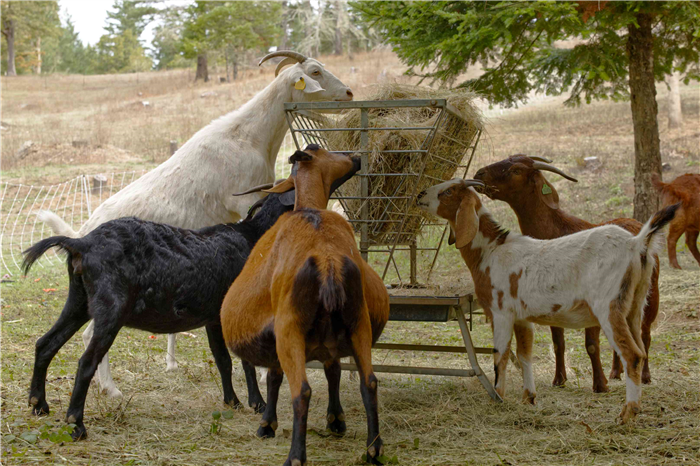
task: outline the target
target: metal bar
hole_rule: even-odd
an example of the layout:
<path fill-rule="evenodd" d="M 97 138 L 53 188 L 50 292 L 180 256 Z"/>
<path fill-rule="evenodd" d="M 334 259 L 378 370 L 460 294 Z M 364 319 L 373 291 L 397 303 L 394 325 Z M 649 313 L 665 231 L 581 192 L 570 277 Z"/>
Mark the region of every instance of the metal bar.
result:
<path fill-rule="evenodd" d="M 417 351 L 432 352 L 457 353 L 462 354 L 468 353 L 466 347 L 460 346 L 449 346 L 435 345 L 437 346 L 427 345 L 399 344 L 387 343 L 375 343 L 372 349 L 383 350 Z M 484 354 L 493 355 L 493 349 L 491 348 L 479 347 L 474 348 L 476 354 Z"/>
<path fill-rule="evenodd" d="M 424 107 L 429 107 L 444 108 L 448 105 L 446 99 L 405 99 L 403 100 L 369 101 L 325 102 L 292 102 L 284 103 L 285 110 L 306 110 L 329 109 L 357 109 L 380 108 Z"/>
<path fill-rule="evenodd" d="M 367 151 L 369 143 L 369 138 L 367 130 L 369 123 L 368 113 L 366 108 L 361 108 L 361 125 L 362 129 L 360 137 L 361 141 L 361 149 L 364 151 L 361 157 L 361 168 L 360 172 L 364 174 L 369 172 L 369 156 Z M 368 260 L 369 241 L 368 240 L 369 224 L 364 222 L 361 226 L 361 233 L 360 250 L 362 259 L 366 261 Z M 360 193 L 362 197 L 369 197 L 369 179 L 363 176 L 360 180 Z M 361 220 L 369 220 L 369 208 L 367 202 L 363 202 L 360 211 Z"/>
<path fill-rule="evenodd" d="M 291 131 L 296 132 L 304 133 L 311 132 L 329 132 L 352 131 L 368 131 L 405 130 L 431 130 L 434 128 L 429 126 L 427 127 L 423 126 L 413 127 L 400 127 L 378 127 L 356 128 L 326 128 L 298 129 L 294 129 Z"/>
<path fill-rule="evenodd" d="M 341 197 L 336 197 L 333 199 L 358 199 L 362 200 L 365 199 L 369 200 L 388 199 L 410 199 L 410 197 L 408 196 L 365 196 L 367 197 L 359 196 L 345 196 Z"/>
<path fill-rule="evenodd" d="M 476 372 L 471 369 L 459 369 L 437 368 L 426 367 L 406 366 L 380 365 L 372 365 L 373 371 L 376 373 L 414 374 L 425 375 L 450 376 L 457 377 L 472 377 L 476 376 Z M 353 371 L 358 371 L 357 366 L 352 363 L 341 363 L 340 365 L 342 370 Z M 306 363 L 306 367 L 310 369 L 324 369 L 323 365 L 319 362 L 314 361 Z"/>
<path fill-rule="evenodd" d="M 473 144 L 472 152 L 466 167 L 465 170 L 465 178 L 473 159 L 476 148 L 478 145 L 480 139 L 481 133 L 480 129 L 477 134 L 477 139 L 474 145 Z"/>
<path fill-rule="evenodd" d="M 417 250 L 415 238 L 409 245 L 410 255 L 410 285 L 417 285 Z"/>
<path fill-rule="evenodd" d="M 375 152 L 384 154 L 399 153 L 427 153 L 426 150 L 415 149 L 417 150 L 375 150 L 371 151 L 359 150 L 337 151 L 328 151 L 329 153 L 338 154 L 350 154 L 354 153 Z M 403 175 L 409 175 L 408 173 Z"/>
<path fill-rule="evenodd" d="M 457 317 L 465 346 L 471 366 L 482 385 L 494 401 L 502 402 L 503 401 L 499 394 L 498 394 L 489 380 L 479 366 L 474 346 L 471 337 L 469 329 L 466 324 L 463 308 L 459 307 L 456 310 Z M 471 302 L 467 305 L 470 306 Z"/>
<path fill-rule="evenodd" d="M 445 112 L 441 111 L 438 116 L 432 131 L 428 135 L 423 148 L 429 151 L 434 140 L 437 129 L 441 122 Z M 413 190 L 411 194 L 411 198 L 415 199 L 417 189 L 420 183 L 420 179 L 424 173 L 428 158 L 425 158 L 420 170 L 419 177 L 413 187 Z M 396 234 L 394 241 L 392 251 L 390 254 L 390 259 L 393 258 L 393 249 L 397 245 L 400 234 Z M 402 223 L 399 232 L 402 232 L 408 215 L 404 215 Z M 384 279 L 389 267 L 389 261 L 387 263 L 381 278 Z M 406 205 L 405 214 L 407 214 L 411 206 L 411 202 L 407 202 Z"/>

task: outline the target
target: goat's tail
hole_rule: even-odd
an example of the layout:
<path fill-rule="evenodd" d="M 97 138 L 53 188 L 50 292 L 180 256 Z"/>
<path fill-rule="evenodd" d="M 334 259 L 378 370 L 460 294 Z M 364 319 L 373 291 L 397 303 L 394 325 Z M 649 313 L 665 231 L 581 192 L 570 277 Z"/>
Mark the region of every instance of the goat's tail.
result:
<path fill-rule="evenodd" d="M 637 236 L 636 239 L 640 241 L 641 251 L 642 254 L 657 254 L 663 246 L 662 228 L 672 221 L 678 209 L 681 206 L 680 202 L 672 205 L 665 207 L 657 212 L 646 222 Z"/>
<path fill-rule="evenodd" d="M 330 331 L 335 335 L 346 331 L 352 334 L 355 330 L 358 324 L 364 296 L 363 292 L 361 271 L 357 265 L 349 258 L 345 256 L 338 262 L 329 262 L 324 274 L 321 270 L 316 258 L 312 256 L 307 259 L 296 275 L 293 287 L 293 304 L 299 318 L 300 328 L 307 332 L 312 328 L 318 329 L 321 338 Z"/>
<path fill-rule="evenodd" d="M 662 192 L 667 185 L 667 183 L 664 183 L 661 178 L 659 174 L 655 173 L 653 173 L 651 177 L 651 182 L 654 187 L 658 192 Z"/>
<path fill-rule="evenodd" d="M 66 222 L 53 212 L 46 210 L 42 210 L 37 215 L 38 220 L 47 224 L 55 234 L 72 238 L 79 238 L 80 234 L 71 228 Z"/>
<path fill-rule="evenodd" d="M 69 256 L 76 253 L 75 244 L 72 244 L 77 240 L 64 236 L 53 236 L 40 241 L 27 249 L 23 252 L 24 260 L 21 267 L 25 275 L 27 274 L 35 262 L 49 249 L 56 246 L 68 252 Z"/>

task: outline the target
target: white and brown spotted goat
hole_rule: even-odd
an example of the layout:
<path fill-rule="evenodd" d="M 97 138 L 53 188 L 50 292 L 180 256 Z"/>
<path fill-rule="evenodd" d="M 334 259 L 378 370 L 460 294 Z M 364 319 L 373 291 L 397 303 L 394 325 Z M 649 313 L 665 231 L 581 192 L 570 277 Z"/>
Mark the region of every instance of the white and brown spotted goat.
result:
<path fill-rule="evenodd" d="M 512 335 L 515 330 L 518 358 L 522 365 L 524 385 L 523 401 L 535 404 L 535 388 L 532 364 L 533 323 L 569 328 L 584 328 L 599 325 L 617 353 L 621 356 L 626 373 L 627 400 L 620 416 L 622 423 L 626 422 L 638 413 L 641 394 L 641 370 L 646 357 L 640 331 L 642 312 L 655 263 L 647 259 L 661 248 L 661 228 L 673 219 L 677 206 L 670 206 L 656 213 L 636 236 L 614 225 L 606 225 L 551 240 L 538 240 L 502 229 L 483 206 L 472 186 L 482 186 L 481 181 L 456 179 L 436 185 L 419 195 L 418 205 L 426 211 L 447 219 L 451 227 L 450 244 L 455 243 L 471 272 L 479 301 L 493 320 L 495 384 L 497 392 L 503 397 L 505 390 L 505 377 Z"/>

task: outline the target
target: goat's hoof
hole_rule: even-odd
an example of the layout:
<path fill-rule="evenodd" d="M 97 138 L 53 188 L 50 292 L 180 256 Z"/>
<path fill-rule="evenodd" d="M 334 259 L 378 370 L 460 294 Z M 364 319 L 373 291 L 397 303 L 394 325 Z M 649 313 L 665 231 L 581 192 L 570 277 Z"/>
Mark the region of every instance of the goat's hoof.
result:
<path fill-rule="evenodd" d="M 606 381 L 605 383 L 599 382 L 594 382 L 593 387 L 592 389 L 594 393 L 604 393 L 609 392 L 609 389 Z"/>
<path fill-rule="evenodd" d="M 168 362 L 166 368 L 166 372 L 169 372 L 176 371 L 178 368 L 179 367 L 177 362 Z"/>
<path fill-rule="evenodd" d="M 291 459 L 289 458 L 285 461 L 284 466 L 304 466 L 307 464 L 305 460 L 303 463 L 300 459 Z"/>
<path fill-rule="evenodd" d="M 642 375 L 642 379 L 641 379 L 643 384 L 651 384 L 651 376 L 649 372 L 643 372 Z"/>
<path fill-rule="evenodd" d="M 123 395 L 121 391 L 115 386 L 108 386 L 106 387 L 102 387 L 100 391 L 104 394 L 111 398 L 113 398 L 118 399 L 123 397 Z"/>
<path fill-rule="evenodd" d="M 620 424 L 625 424 L 634 418 L 641 410 L 638 402 L 629 402 L 624 406 L 622 411 L 619 416 L 620 420 Z"/>
<path fill-rule="evenodd" d="M 532 405 L 536 405 L 536 393 L 532 392 L 531 392 L 527 389 L 526 388 L 523 392 L 523 397 L 522 399 L 523 403 Z"/>
<path fill-rule="evenodd" d="M 266 403 L 265 402 L 261 400 L 262 401 L 252 402 L 249 401 L 249 406 L 253 409 L 255 413 L 260 414 L 261 414 L 265 411 L 266 407 Z"/>
<path fill-rule="evenodd" d="M 566 384 L 567 379 L 566 376 L 556 375 L 552 383 L 553 387 L 564 387 Z"/>
<path fill-rule="evenodd" d="M 621 371 L 616 368 L 613 368 L 610 373 L 608 379 L 613 380 L 613 379 L 618 380 L 622 379 L 621 378 Z"/>
<path fill-rule="evenodd" d="M 32 407 L 32 414 L 37 416 L 48 415 L 50 412 L 49 406 L 45 399 L 40 399 L 34 396 L 30 398 L 29 402 Z"/>
<path fill-rule="evenodd" d="M 274 438 L 276 430 L 278 426 L 277 421 L 273 421 L 269 424 L 268 421 L 262 420 L 256 434 L 260 438 Z"/>
<path fill-rule="evenodd" d="M 382 465 L 381 461 L 379 461 L 379 457 L 381 457 L 384 455 L 384 451 L 383 442 L 378 436 L 371 446 L 367 448 L 366 459 L 367 463 L 377 465 Z"/>
<path fill-rule="evenodd" d="M 85 427 L 84 424 L 80 423 L 80 424 L 76 426 L 71 434 L 73 441 L 77 441 L 86 439 L 87 437 L 87 432 Z"/>
<path fill-rule="evenodd" d="M 326 429 L 332 433 L 336 435 L 344 435 L 347 429 L 345 421 L 345 416 L 343 412 L 337 414 L 337 416 L 331 413 L 327 414 L 327 424 Z"/>
<path fill-rule="evenodd" d="M 670 266 L 675 269 L 682 270 L 679 264 L 677 263 L 671 263 Z"/>

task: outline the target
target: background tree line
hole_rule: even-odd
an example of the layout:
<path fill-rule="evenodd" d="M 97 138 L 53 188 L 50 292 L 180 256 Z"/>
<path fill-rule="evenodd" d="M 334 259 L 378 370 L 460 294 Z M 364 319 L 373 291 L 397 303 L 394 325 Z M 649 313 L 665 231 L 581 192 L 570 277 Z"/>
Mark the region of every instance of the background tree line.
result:
<path fill-rule="evenodd" d="M 293 49 L 311 56 L 330 53 L 352 55 L 355 51 L 368 49 L 379 42 L 379 38 L 363 25 L 344 0 L 303 0 L 244 2 L 218 2 L 196 1 L 184 6 L 167 6 L 160 0 L 115 0 L 104 26 L 105 33 L 96 44 L 83 45 L 70 17 L 60 18 L 60 1 L 0 1 L 3 39 L 1 70 L 3 75 L 61 73 L 86 74 L 126 73 L 197 66 L 196 78 L 208 80 L 208 69 L 211 64 L 225 67 L 228 80 L 236 79 L 241 66 L 253 66 L 256 58 L 275 46 L 282 49 Z M 153 41 L 148 47 L 140 37 L 150 23 L 155 23 Z"/>

